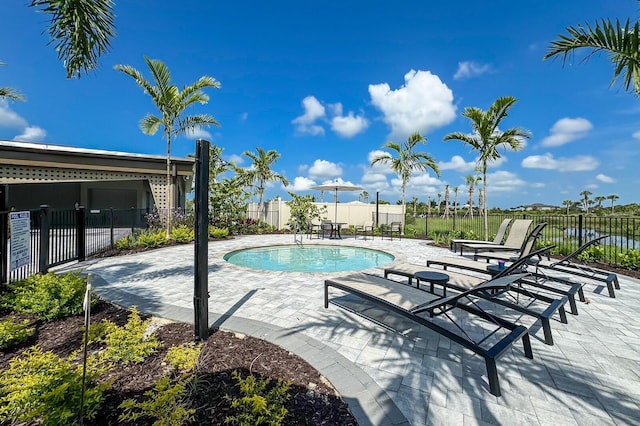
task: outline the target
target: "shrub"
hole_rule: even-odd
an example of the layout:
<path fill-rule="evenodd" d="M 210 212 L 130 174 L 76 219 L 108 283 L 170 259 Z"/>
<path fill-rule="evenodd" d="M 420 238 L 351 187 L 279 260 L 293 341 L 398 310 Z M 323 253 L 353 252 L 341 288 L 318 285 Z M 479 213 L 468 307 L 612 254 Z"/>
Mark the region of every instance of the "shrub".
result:
<path fill-rule="evenodd" d="M 151 320 L 142 321 L 135 305 L 132 309 L 127 322 L 122 328 L 107 320 L 103 320 L 100 326 L 104 328 L 99 332 L 91 333 L 92 340 L 102 342 L 106 344 L 106 349 L 100 354 L 104 359 L 115 362 L 121 362 L 125 364 L 143 362 L 146 358 L 157 350 L 159 343 L 155 335 L 144 336 Z"/>
<path fill-rule="evenodd" d="M 590 246 L 589 248 L 578 255 L 579 259 L 586 262 L 593 262 L 604 259 L 605 255 L 604 247 L 597 245 L 595 246 Z"/>
<path fill-rule="evenodd" d="M 83 312 L 83 303 L 86 286 L 86 278 L 81 276 L 79 271 L 60 275 L 52 273 L 37 274 L 20 281 L 9 283 L 9 292 L 2 296 L 2 304 L 17 312 L 35 314 L 38 318 L 48 320 L 76 315 Z"/>
<path fill-rule="evenodd" d="M 9 368 L 0 374 L 0 422 L 8 422 L 12 424 L 19 422 L 37 422 L 44 425 L 76 425 L 80 407 L 80 398 L 82 386 L 82 366 L 74 367 L 72 360 L 75 354 L 65 359 L 59 357 L 51 352 L 44 352 L 36 346 L 10 361 Z M 95 384 L 95 381 L 104 370 L 99 365 L 94 357 L 88 357 L 84 402 L 84 417 L 89 420 L 94 419 L 103 398 L 103 392 L 111 386 L 107 383 Z"/>
<path fill-rule="evenodd" d="M 197 365 L 199 355 L 202 347 L 193 343 L 187 343 L 177 346 L 172 346 L 168 351 L 165 357 L 165 361 L 178 370 L 187 372 L 194 371 Z"/>
<path fill-rule="evenodd" d="M 130 249 L 138 245 L 137 239 L 134 234 L 130 234 L 126 236 L 115 242 L 115 245 L 117 249 L 123 250 Z"/>
<path fill-rule="evenodd" d="M 620 253 L 619 258 L 620 256 L 620 265 L 625 268 L 630 269 L 640 269 L 640 250 L 631 249 Z"/>
<path fill-rule="evenodd" d="M 125 411 L 119 416 L 119 420 L 125 422 L 133 422 L 141 418 L 146 417 L 156 419 L 153 423 L 154 426 L 171 426 L 184 424 L 194 421 L 195 409 L 189 409 L 187 400 L 185 397 L 187 393 L 186 385 L 190 376 L 183 376 L 178 382 L 172 385 L 169 377 L 163 377 L 156 382 L 154 388 L 144 393 L 145 400 L 139 402 L 133 399 L 126 400 L 118 407 Z"/>
<path fill-rule="evenodd" d="M 16 322 L 14 318 L 10 318 L 0 322 L 0 349 L 6 349 L 26 341 L 29 337 L 33 335 L 35 331 L 34 328 L 28 327 L 29 320 L 25 320 L 22 322 Z"/>
<path fill-rule="evenodd" d="M 287 411 L 284 405 L 291 395 L 287 394 L 290 387 L 290 382 L 286 382 L 279 378 L 277 383 L 269 389 L 271 381 L 268 377 L 257 380 L 252 374 L 243 379 L 237 371 L 233 371 L 232 376 L 237 382 L 240 389 L 241 397 L 236 398 L 226 395 L 225 398 L 231 402 L 231 406 L 236 410 L 236 415 L 227 417 L 224 422 L 239 425 L 280 425 L 287 413 Z"/>
<path fill-rule="evenodd" d="M 172 229 L 171 234 L 171 239 L 179 243 L 187 243 L 191 242 L 195 240 L 195 236 L 194 229 L 186 226 L 180 226 Z"/>
<path fill-rule="evenodd" d="M 165 231 L 145 231 L 138 236 L 138 244 L 144 247 L 151 248 L 158 247 L 167 243 Z"/>
<path fill-rule="evenodd" d="M 228 233 L 228 229 L 224 228 L 223 229 L 214 227 L 209 225 L 208 229 L 208 233 L 211 238 L 218 239 L 222 239 L 227 237 L 229 232 Z"/>
<path fill-rule="evenodd" d="M 406 225 L 405 228 L 405 236 L 409 238 L 415 238 L 415 237 L 417 233 L 416 227 L 413 225 Z"/>

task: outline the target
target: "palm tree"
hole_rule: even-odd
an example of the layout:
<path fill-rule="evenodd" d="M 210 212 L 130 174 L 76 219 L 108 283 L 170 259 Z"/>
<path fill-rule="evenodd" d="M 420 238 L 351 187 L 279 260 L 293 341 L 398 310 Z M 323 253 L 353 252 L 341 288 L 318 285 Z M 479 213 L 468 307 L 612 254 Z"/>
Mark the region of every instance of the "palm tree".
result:
<path fill-rule="evenodd" d="M 595 199 L 594 200 L 597 204 L 597 208 L 600 209 L 602 208 L 602 202 L 607 198 L 603 196 L 597 196 L 593 198 Z"/>
<path fill-rule="evenodd" d="M 431 196 L 428 196 L 427 199 L 428 200 L 427 205 L 427 213 L 430 217 L 431 214 L 432 202 Z"/>
<path fill-rule="evenodd" d="M 385 164 L 389 164 L 392 170 L 400 176 L 401 183 L 403 213 L 405 209 L 405 202 L 406 186 L 410 178 L 414 171 L 426 171 L 429 169 L 433 170 L 438 177 L 440 176 L 439 168 L 435 161 L 429 154 L 422 152 L 416 152 L 415 148 L 418 143 L 426 144 L 426 138 L 422 136 L 418 131 L 409 136 L 406 142 L 401 146 L 397 143 L 389 141 L 382 147 L 394 151 L 397 155 L 396 157 L 388 153 L 382 154 L 374 158 L 371 162 L 371 166 L 378 163 Z M 404 235 L 404 216 L 402 219 L 401 231 Z"/>
<path fill-rule="evenodd" d="M 589 213 L 589 207 L 591 203 L 591 201 L 588 197 L 593 194 L 587 190 L 585 190 L 579 193 L 582 197 L 581 201 L 582 205 L 586 212 L 587 213 Z"/>
<path fill-rule="evenodd" d="M 457 216 L 458 200 L 458 195 L 459 187 L 455 186 L 457 187 L 453 187 L 452 190 L 454 194 L 454 207 L 453 212 L 454 216 Z"/>
<path fill-rule="evenodd" d="M 574 202 L 571 200 L 565 200 L 562 202 L 563 206 L 566 206 L 566 214 L 569 215 L 570 208 L 574 205 Z"/>
<path fill-rule="evenodd" d="M 618 78 L 623 75 L 623 87 L 628 91 L 633 89 L 636 95 L 640 97 L 640 51 L 638 47 L 640 43 L 640 20 L 632 24 L 628 18 L 623 25 L 617 19 L 615 23 L 608 20 L 603 19 L 593 25 L 588 24 L 565 28 L 568 35 L 560 34 L 558 40 L 552 41 L 543 59 L 549 59 L 558 55 L 562 56 L 563 66 L 566 62 L 567 57 L 576 50 L 585 48 L 591 50 L 582 61 L 586 62 L 595 54 L 601 52 L 607 52 L 614 67 L 614 73 L 611 83 L 612 87 Z"/>
<path fill-rule="evenodd" d="M 444 216 L 446 220 L 448 218 L 450 213 L 449 204 L 450 199 L 449 186 L 447 183 L 445 186 L 445 196 L 444 201 L 445 203 Z"/>
<path fill-rule="evenodd" d="M 467 175 L 469 176 L 465 176 L 465 180 L 468 187 L 469 196 L 468 207 L 468 213 L 471 219 L 473 219 L 473 200 L 474 188 L 476 181 L 476 177 L 472 175 Z"/>
<path fill-rule="evenodd" d="M 0 99 L 7 99 L 15 101 L 22 101 L 26 100 L 24 96 L 15 89 L 10 87 L 0 87 Z M 0 62 L 0 66 L 5 66 L 6 64 L 2 62 Z"/>
<path fill-rule="evenodd" d="M 265 186 L 268 182 L 275 181 L 279 181 L 285 186 L 290 185 L 285 176 L 279 174 L 271 169 L 272 165 L 282 156 L 277 151 L 273 150 L 266 151 L 258 146 L 255 153 L 248 151 L 243 152 L 243 155 L 248 157 L 252 161 L 252 165 L 248 168 L 243 170 L 242 175 L 242 179 L 247 186 L 255 186 L 257 195 L 259 199 L 258 204 L 258 210 L 261 211 Z"/>
<path fill-rule="evenodd" d="M 480 216 L 484 215 L 484 208 L 483 210 L 484 203 L 483 190 L 479 190 L 478 193 L 478 211 Z M 476 186 L 480 186 L 479 185 L 482 181 L 482 177 L 477 175 L 476 180 Z"/>
<path fill-rule="evenodd" d="M 438 216 L 440 214 L 440 210 L 442 194 L 440 193 L 438 193 L 437 196 L 437 212 Z"/>
<path fill-rule="evenodd" d="M 487 208 L 488 204 L 487 193 L 487 170 L 488 164 L 500 158 L 499 147 L 509 148 L 516 151 L 522 147 L 522 138 L 530 138 L 530 132 L 521 128 L 510 128 L 501 132 L 498 127 L 503 119 L 507 117 L 509 109 L 518 101 L 515 97 L 505 96 L 497 99 L 486 112 L 476 107 L 467 107 L 462 115 L 470 119 L 473 131 L 472 135 L 459 132 L 451 133 L 445 136 L 443 140 L 460 140 L 479 153 L 478 164 L 482 173 L 483 190 L 484 234 L 485 240 L 488 240 L 488 225 Z"/>
<path fill-rule="evenodd" d="M 417 212 L 417 208 L 418 198 L 416 197 L 412 197 L 411 202 L 411 203 L 413 206 L 413 216 L 415 217 Z"/>
<path fill-rule="evenodd" d="M 166 164 L 167 186 L 167 239 L 171 230 L 171 215 L 174 201 L 171 190 L 170 160 L 172 139 L 197 127 L 212 125 L 219 125 L 212 115 L 202 114 L 188 116 L 184 115 L 185 109 L 195 103 L 206 104 L 210 98 L 204 93 L 203 89 L 208 87 L 219 88 L 221 84 L 212 77 L 204 75 L 191 85 L 185 86 L 181 90 L 171 82 L 171 76 L 168 68 L 161 60 L 151 59 L 145 56 L 145 61 L 154 79 L 153 84 L 144 78 L 138 70 L 128 65 L 117 65 L 113 68 L 133 78 L 136 83 L 148 94 L 156 107 L 160 112 L 159 116 L 148 114 L 140 120 L 140 128 L 144 134 L 153 135 L 158 131 L 159 127 L 163 126 L 163 135 L 167 143 L 167 157 Z"/>
<path fill-rule="evenodd" d="M 611 194 L 606 197 L 606 199 L 611 200 L 611 213 L 614 214 L 614 202 L 619 199 L 619 196 L 615 194 Z"/>
<path fill-rule="evenodd" d="M 51 16 L 48 32 L 51 38 L 58 56 L 58 60 L 62 60 L 67 72 L 67 78 L 81 77 L 81 73 L 96 69 L 99 57 L 110 49 L 110 42 L 115 36 L 115 30 L 113 4 L 113 0 L 69 0 L 65 1 L 43 0 L 32 0 L 29 6 L 37 8 Z"/>

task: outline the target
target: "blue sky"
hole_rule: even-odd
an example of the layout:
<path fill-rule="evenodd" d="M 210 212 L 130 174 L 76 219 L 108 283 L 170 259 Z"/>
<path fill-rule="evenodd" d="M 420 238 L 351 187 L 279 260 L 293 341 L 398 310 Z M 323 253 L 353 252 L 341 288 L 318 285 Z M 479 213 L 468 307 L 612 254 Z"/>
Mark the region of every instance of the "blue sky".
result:
<path fill-rule="evenodd" d="M 466 195 L 464 177 L 474 173 L 475 155 L 459 141 L 442 142 L 443 136 L 453 131 L 470 132 L 469 121 L 460 115 L 468 105 L 486 110 L 498 96 L 515 96 L 518 100 L 501 127 L 524 127 L 534 135 L 520 152 L 505 152 L 501 161 L 489 168 L 489 206 L 506 208 L 536 202 L 559 205 L 566 199 L 577 200 L 585 189 L 596 195 L 618 194 L 617 204 L 638 202 L 640 147 L 640 108 L 637 98 L 617 85 L 610 87 L 613 69 L 606 55 L 597 55 L 584 65 L 580 54 L 563 66 L 560 60 L 542 61 L 548 45 L 568 26 L 604 18 L 638 18 L 638 2 L 630 0 L 450 2 L 379 1 L 275 2 L 154 1 L 116 2 L 117 34 L 110 53 L 102 57 L 98 71 L 69 81 L 44 32 L 48 18 L 18 1 L 3 2 L 0 57 L 0 86 L 14 87 L 28 97 L 27 102 L 0 102 L 0 138 L 88 148 L 163 155 L 167 150 L 163 137 L 142 135 L 137 123 L 146 113 L 157 113 L 148 97 L 129 77 L 112 69 L 115 64 L 133 65 L 151 80 L 142 55 L 165 61 L 179 87 L 193 82 L 202 75 L 211 75 L 221 82 L 221 89 L 209 89 L 210 103 L 191 109 L 189 113 L 210 113 L 222 124 L 173 141 L 172 155 L 183 157 L 194 151 L 194 138 L 199 135 L 224 148 L 224 158 L 249 166 L 241 152 L 259 147 L 276 150 L 282 155 L 274 168 L 292 182 L 286 190 L 277 183 L 268 188 L 264 197 L 288 199 L 287 190 L 305 194 L 310 186 L 337 179 L 363 186 L 368 193 L 393 202 L 400 199 L 400 183 L 388 169 L 368 165 L 388 139 L 402 144 L 410 133 L 420 131 L 429 141 L 420 148 L 434 157 L 443 172 L 439 178 L 432 173 L 414 175 L 407 189 L 407 198 L 435 199 L 447 183 Z M 340 201 L 354 200 L 358 193 L 341 193 Z"/>

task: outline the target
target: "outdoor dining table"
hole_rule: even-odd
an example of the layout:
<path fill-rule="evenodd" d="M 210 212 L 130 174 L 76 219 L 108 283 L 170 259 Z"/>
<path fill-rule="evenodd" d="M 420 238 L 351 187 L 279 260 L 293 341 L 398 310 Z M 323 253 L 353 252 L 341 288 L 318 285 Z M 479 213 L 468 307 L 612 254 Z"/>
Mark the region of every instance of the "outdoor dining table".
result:
<path fill-rule="evenodd" d="M 342 239 L 340 231 L 341 226 L 348 224 L 345 222 L 331 222 L 331 228 L 330 239 Z"/>

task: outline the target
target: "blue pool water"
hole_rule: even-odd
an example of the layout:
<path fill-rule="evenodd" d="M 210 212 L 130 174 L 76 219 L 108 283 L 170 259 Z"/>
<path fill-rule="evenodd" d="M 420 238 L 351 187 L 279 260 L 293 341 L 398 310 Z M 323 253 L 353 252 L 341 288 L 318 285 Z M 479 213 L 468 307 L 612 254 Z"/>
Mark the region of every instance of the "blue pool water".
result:
<path fill-rule="evenodd" d="M 356 247 L 311 245 L 301 247 L 293 245 L 252 248 L 240 250 L 228 253 L 224 256 L 225 260 L 235 265 L 254 269 L 293 272 L 335 272 L 360 270 L 387 264 L 394 260 L 394 256 L 382 251 Z"/>

